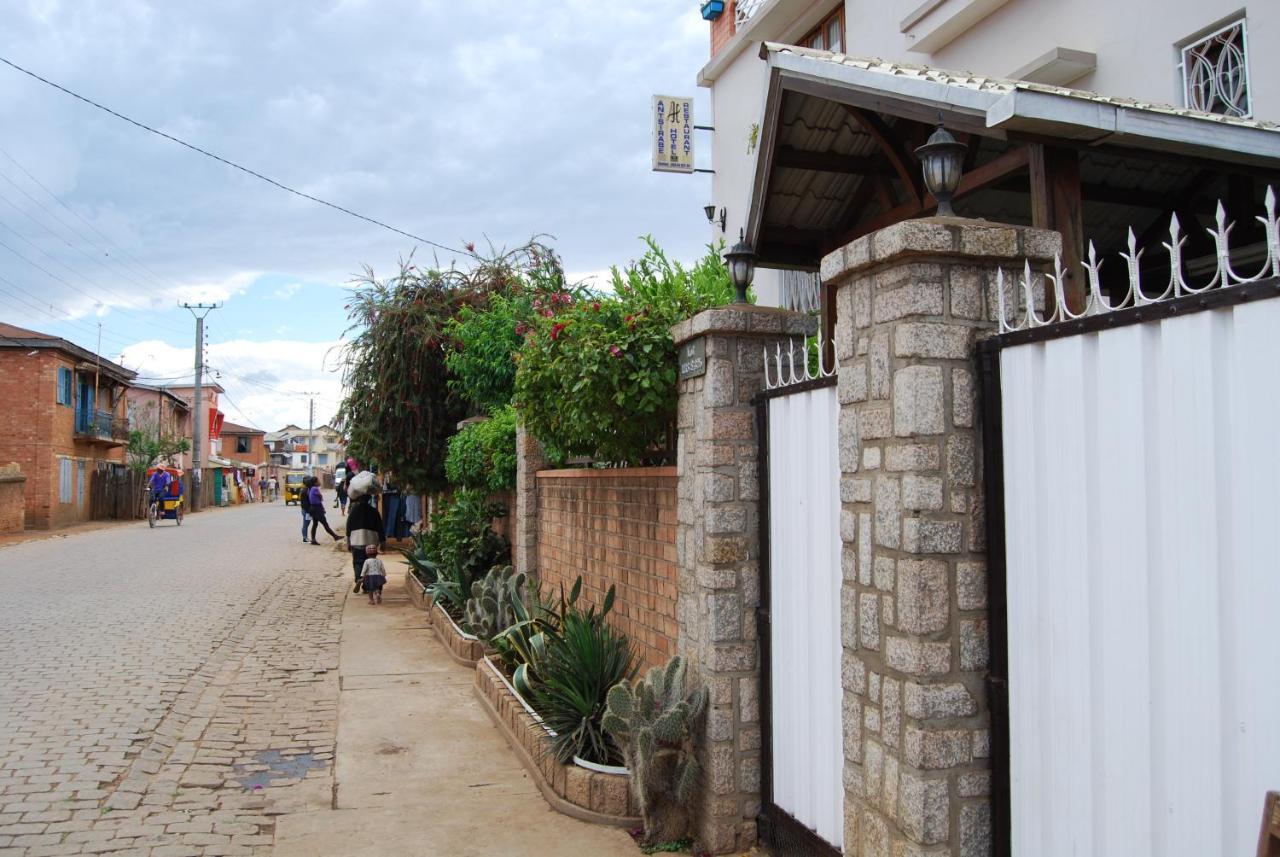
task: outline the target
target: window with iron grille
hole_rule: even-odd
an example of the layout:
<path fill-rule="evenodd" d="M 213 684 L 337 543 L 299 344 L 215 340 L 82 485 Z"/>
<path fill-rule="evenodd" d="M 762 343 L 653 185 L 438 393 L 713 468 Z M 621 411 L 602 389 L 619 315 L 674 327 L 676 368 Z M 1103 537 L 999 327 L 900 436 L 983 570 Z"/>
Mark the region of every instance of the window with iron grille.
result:
<path fill-rule="evenodd" d="M 73 492 L 73 463 L 71 459 L 67 458 L 59 458 L 59 503 L 68 504 L 72 502 Z"/>
<path fill-rule="evenodd" d="M 1248 67 L 1246 24 L 1243 18 L 1223 27 L 1203 38 L 1182 47 L 1180 53 L 1185 105 L 1190 109 L 1236 117 L 1248 117 L 1252 114 Z"/>

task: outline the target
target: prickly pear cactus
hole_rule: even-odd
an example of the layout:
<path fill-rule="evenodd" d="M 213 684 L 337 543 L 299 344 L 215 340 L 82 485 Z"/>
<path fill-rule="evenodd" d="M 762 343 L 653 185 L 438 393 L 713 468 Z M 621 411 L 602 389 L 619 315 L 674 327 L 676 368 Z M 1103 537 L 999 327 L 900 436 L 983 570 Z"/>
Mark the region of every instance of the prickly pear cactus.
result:
<path fill-rule="evenodd" d="M 487 643 L 512 625 L 517 619 L 517 607 L 522 601 L 526 575 L 522 573 L 516 574 L 510 566 L 494 566 L 483 578 L 472 583 L 471 595 L 465 606 L 464 624 L 467 631 L 479 637 Z"/>
<path fill-rule="evenodd" d="M 705 687 L 685 693 L 686 666 L 683 660 L 677 656 L 663 666 L 653 667 L 643 679 L 634 683 L 625 681 L 613 687 L 607 695 L 607 706 L 602 725 L 623 751 L 645 823 L 645 842 L 651 844 L 672 841 L 685 836 L 688 830 L 691 804 L 700 772 L 692 747 L 693 727 L 705 710 L 707 695 Z"/>

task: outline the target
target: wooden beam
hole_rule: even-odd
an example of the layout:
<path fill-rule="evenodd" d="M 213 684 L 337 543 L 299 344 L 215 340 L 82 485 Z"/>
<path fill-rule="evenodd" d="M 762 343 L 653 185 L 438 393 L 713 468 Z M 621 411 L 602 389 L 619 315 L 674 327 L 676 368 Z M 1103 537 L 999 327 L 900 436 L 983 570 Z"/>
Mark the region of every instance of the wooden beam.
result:
<path fill-rule="evenodd" d="M 1027 146 L 1023 146 L 1010 150 L 962 177 L 955 195 L 956 200 L 962 198 L 1028 168 L 1030 156 Z M 901 221 L 921 216 L 936 208 L 938 202 L 928 193 L 920 203 L 910 201 L 884 211 L 872 219 L 855 224 L 834 238 L 834 242 L 824 242 L 824 252 L 840 247 L 861 236 Z"/>
<path fill-rule="evenodd" d="M 1081 262 L 1084 254 L 1083 211 L 1078 152 L 1073 149 L 1052 147 L 1033 142 L 1029 147 L 1029 161 L 1032 219 L 1034 227 L 1058 231 L 1062 237 L 1062 260 L 1065 280 L 1064 287 L 1067 306 L 1074 312 L 1083 311 L 1085 303 L 1085 278 Z"/>
<path fill-rule="evenodd" d="M 920 168 L 913 155 L 906 151 L 900 136 L 877 114 L 866 109 L 845 104 L 841 105 L 849 113 L 868 135 L 872 137 L 892 166 L 909 195 L 916 200 L 921 199 L 924 193 Z"/>

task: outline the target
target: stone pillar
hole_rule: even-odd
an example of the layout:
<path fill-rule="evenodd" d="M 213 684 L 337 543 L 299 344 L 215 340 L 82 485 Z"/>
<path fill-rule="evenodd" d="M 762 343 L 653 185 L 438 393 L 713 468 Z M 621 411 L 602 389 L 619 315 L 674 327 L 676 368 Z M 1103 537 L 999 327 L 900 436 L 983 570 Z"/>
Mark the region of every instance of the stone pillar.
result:
<path fill-rule="evenodd" d="M 753 397 L 763 389 L 763 348 L 815 330 L 811 318 L 775 308 L 736 306 L 707 310 L 672 329 L 677 347 L 702 339 L 705 344 L 705 373 L 679 382 L 678 427 L 678 650 L 689 663 L 691 675 L 710 689 L 710 700 L 705 729 L 698 742 L 704 785 L 696 812 L 696 834 L 699 848 L 716 854 L 748 850 L 756 842 L 756 817 L 760 809 L 761 741 L 759 718 L 759 665 L 755 615 L 760 593 L 758 523 L 759 519 L 758 442 Z"/>
<path fill-rule="evenodd" d="M 997 265 L 1020 270 L 1024 257 L 1038 268 L 1060 247 L 1058 233 L 955 218 L 931 218 L 900 223 L 857 240 L 822 260 L 822 281 L 837 284 L 843 565 L 842 615 L 846 809 L 845 853 L 878 857 L 931 854 L 980 857 L 991 850 L 989 736 L 986 689 L 987 641 L 985 538 L 973 350 L 976 337 L 995 330 Z"/>
<path fill-rule="evenodd" d="M 527 432 L 523 424 L 518 424 L 516 437 L 517 451 L 517 474 L 511 535 L 513 555 L 513 565 L 516 571 L 526 573 L 536 580 L 538 571 L 538 493 L 536 473 L 549 465 L 540 442 Z"/>

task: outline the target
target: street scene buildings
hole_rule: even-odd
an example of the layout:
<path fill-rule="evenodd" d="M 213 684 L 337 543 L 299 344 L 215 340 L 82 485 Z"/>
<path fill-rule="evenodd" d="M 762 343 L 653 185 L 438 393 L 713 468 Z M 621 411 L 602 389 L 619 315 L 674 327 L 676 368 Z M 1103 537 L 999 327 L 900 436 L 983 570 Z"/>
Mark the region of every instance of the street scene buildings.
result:
<path fill-rule="evenodd" d="M 293 8 L 211 14 L 146 7 L 123 33 L 86 9 L 13 14 L 12 26 L 46 51 L 1 56 L 0 99 L 37 117 L 29 145 L 0 133 L 0 267 L 0 540 L 0 645 L 0 855 L 845 855 L 861 857 L 1280 854 L 1280 686 L 1273 678 L 1280 409 L 1280 98 L 1270 87 L 1280 12 L 1209 2 L 1055 4 L 1038 0 L 930 0 L 905 4 L 792 0 L 663 0 L 643 9 L 596 4 L 490 10 L 421 1 L 400 11 Z M 50 46 L 97 32 L 117 61 L 49 65 Z M 336 42 L 381 45 L 377 64 L 331 49 Z"/>

